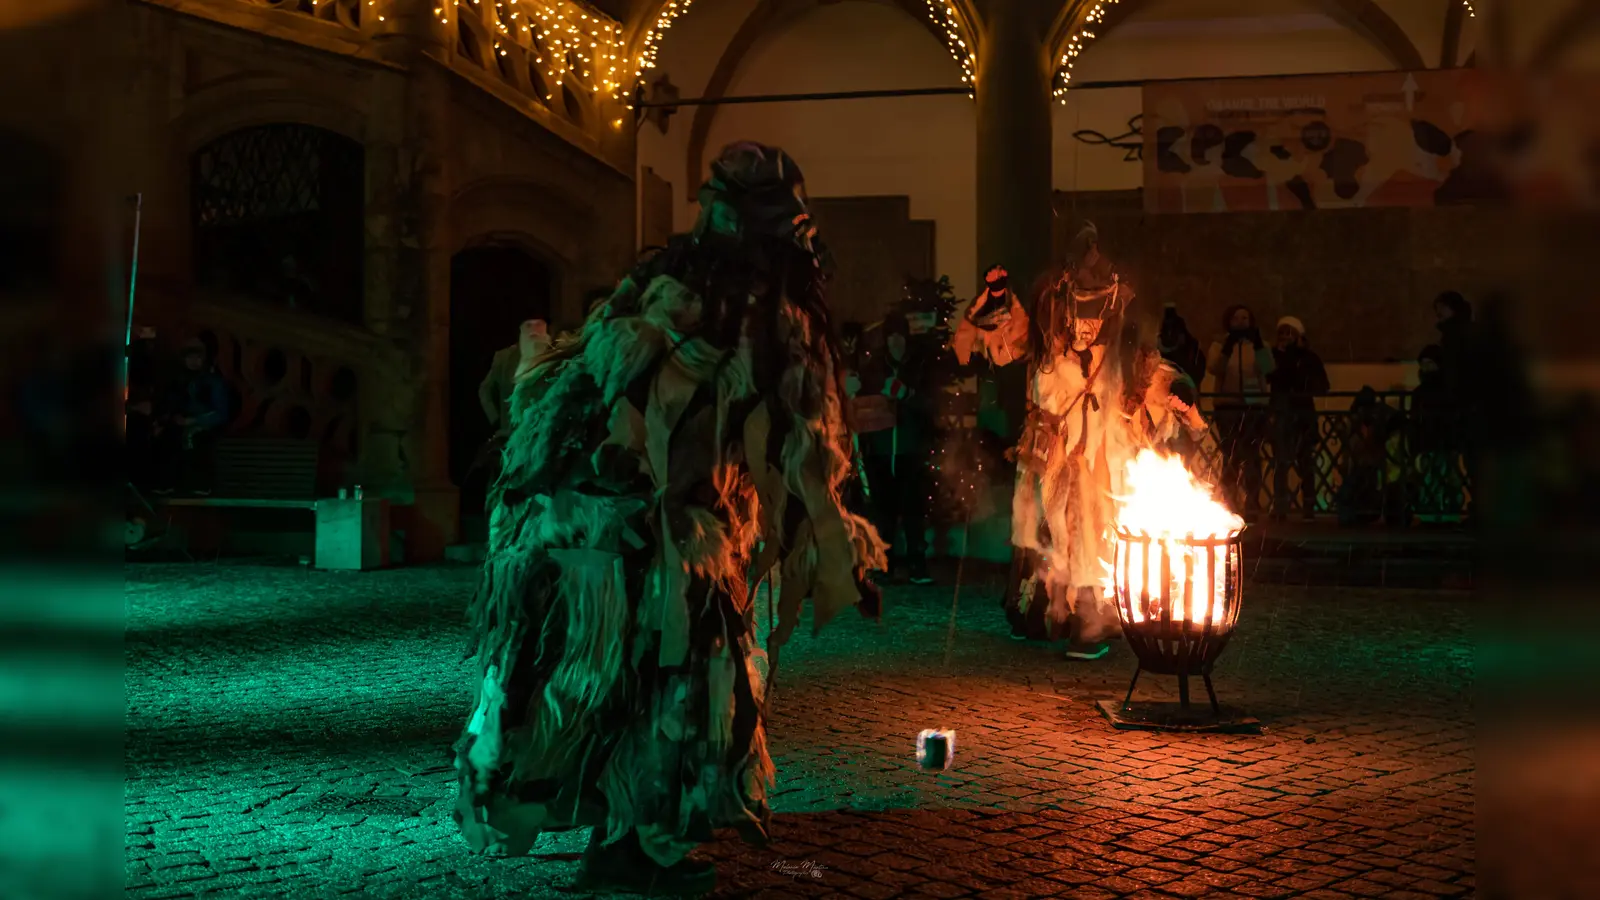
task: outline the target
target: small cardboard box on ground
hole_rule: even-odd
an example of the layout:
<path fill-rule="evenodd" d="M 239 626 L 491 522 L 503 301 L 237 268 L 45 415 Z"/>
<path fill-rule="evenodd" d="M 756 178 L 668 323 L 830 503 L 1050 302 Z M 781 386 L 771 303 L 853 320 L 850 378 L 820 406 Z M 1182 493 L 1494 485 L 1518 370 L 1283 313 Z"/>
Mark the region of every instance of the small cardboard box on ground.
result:
<path fill-rule="evenodd" d="M 391 563 L 390 532 L 390 508 L 387 500 L 375 498 L 330 498 L 317 501 L 315 568 L 326 570 L 364 571 L 388 567 Z"/>

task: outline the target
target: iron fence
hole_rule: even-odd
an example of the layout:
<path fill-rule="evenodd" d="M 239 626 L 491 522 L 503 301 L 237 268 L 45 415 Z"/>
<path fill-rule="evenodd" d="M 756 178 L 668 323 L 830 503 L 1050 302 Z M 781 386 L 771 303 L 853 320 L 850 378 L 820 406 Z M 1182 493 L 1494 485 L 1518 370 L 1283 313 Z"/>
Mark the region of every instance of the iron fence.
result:
<path fill-rule="evenodd" d="M 1206 395 L 1202 407 L 1210 427 L 1193 454 L 1191 466 L 1222 489 L 1239 510 L 1306 519 L 1333 515 L 1350 524 L 1383 521 L 1393 524 L 1463 522 L 1471 510 L 1473 441 L 1461 413 L 1418 401 L 1413 392 L 1332 393 L 1312 398 L 1314 409 L 1287 410 L 1282 402 L 1240 407 L 1237 397 Z"/>

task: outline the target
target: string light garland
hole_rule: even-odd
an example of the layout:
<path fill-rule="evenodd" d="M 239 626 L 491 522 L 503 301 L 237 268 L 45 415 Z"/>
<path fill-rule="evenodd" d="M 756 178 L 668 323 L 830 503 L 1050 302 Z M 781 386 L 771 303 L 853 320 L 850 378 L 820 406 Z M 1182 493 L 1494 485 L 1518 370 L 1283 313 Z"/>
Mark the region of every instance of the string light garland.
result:
<path fill-rule="evenodd" d="M 1054 95 L 1064 105 L 1077 57 L 1086 49 L 1089 43 L 1096 38 L 1096 34 L 1090 30 L 1091 26 L 1097 26 L 1103 22 L 1108 9 L 1121 0 L 1099 0 L 1085 18 L 1078 31 L 1071 36 L 1060 59 Z"/>
<path fill-rule="evenodd" d="M 677 18 L 687 13 L 692 4 L 692 0 L 671 0 L 659 10 L 656 20 L 645 34 L 635 65 L 634 76 L 635 85 L 641 82 L 645 71 L 656 67 L 656 61 L 663 35 L 669 29 Z M 633 109 L 631 97 L 627 108 Z"/>
<path fill-rule="evenodd" d="M 1064 105 L 1077 58 L 1097 36 L 1089 27 L 1102 24 L 1109 8 L 1117 4 L 1121 0 L 1099 0 L 1083 20 L 1083 24 L 1068 40 L 1067 46 L 1058 63 L 1057 83 L 1053 91 L 1054 96 Z M 1471 0 L 1459 0 L 1469 18 L 1475 18 L 1475 11 Z M 928 0 L 931 6 L 933 0 Z"/>
<path fill-rule="evenodd" d="M 620 73 L 625 55 L 622 27 L 608 17 L 572 0 L 466 0 L 470 9 L 479 16 L 490 33 L 495 56 L 506 57 L 510 46 L 520 47 L 527 56 L 530 68 L 537 68 L 559 88 L 568 82 L 620 100 L 627 84 Z M 463 0 L 451 0 L 451 6 L 433 8 L 441 23 L 450 24 L 450 10 L 459 10 Z"/>
<path fill-rule="evenodd" d="M 931 22 L 943 31 L 946 45 L 952 57 L 963 70 L 962 81 L 970 87 L 975 86 L 975 72 L 976 68 L 975 47 L 968 44 L 963 37 L 957 10 L 945 0 L 925 0 Z"/>

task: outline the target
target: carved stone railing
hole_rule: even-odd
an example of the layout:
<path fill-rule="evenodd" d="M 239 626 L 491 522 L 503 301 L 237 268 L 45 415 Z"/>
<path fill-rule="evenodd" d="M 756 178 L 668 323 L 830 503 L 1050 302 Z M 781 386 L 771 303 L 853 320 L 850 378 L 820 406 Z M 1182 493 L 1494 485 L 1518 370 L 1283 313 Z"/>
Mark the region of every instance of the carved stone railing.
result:
<path fill-rule="evenodd" d="M 603 14 L 568 0 L 450 0 L 455 17 L 457 57 L 493 74 L 527 98 L 585 130 L 601 125 L 601 105 L 620 96 L 628 76 L 622 26 Z"/>
<path fill-rule="evenodd" d="M 324 492 L 361 480 L 362 403 L 382 400 L 372 393 L 397 372 L 401 362 L 391 344 L 360 327 L 298 316 L 237 298 L 198 303 L 193 308 L 192 332 L 213 350 L 217 369 L 229 386 L 233 407 L 227 431 L 232 436 L 286 438 L 316 441 L 323 451 L 318 485 Z"/>
<path fill-rule="evenodd" d="M 373 6 L 373 0 L 238 0 L 250 6 L 301 14 L 323 21 L 335 23 L 359 30 L 362 26 L 363 8 Z"/>
<path fill-rule="evenodd" d="M 618 130 L 627 122 L 632 73 L 622 24 L 574 0 L 139 0 L 144 3 L 318 49 L 388 66 L 397 65 L 383 41 L 419 24 L 399 22 L 406 7 L 415 5 L 417 14 L 433 15 L 431 36 L 445 65 L 575 146 L 621 171 L 631 168 L 619 154 Z"/>

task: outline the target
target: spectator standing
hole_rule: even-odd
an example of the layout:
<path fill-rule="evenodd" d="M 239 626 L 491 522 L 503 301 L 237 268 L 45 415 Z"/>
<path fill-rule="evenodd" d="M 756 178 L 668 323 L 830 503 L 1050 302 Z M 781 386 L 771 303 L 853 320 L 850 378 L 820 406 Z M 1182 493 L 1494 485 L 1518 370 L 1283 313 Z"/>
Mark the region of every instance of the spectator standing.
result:
<path fill-rule="evenodd" d="M 547 323 L 539 319 L 532 319 L 521 323 L 517 342 L 498 351 L 494 356 L 489 370 L 479 387 L 479 400 L 488 421 L 496 430 L 496 436 L 503 439 L 511 427 L 509 410 L 510 398 L 519 374 L 551 346 Z"/>
<path fill-rule="evenodd" d="M 1314 517 L 1317 501 L 1316 462 L 1318 443 L 1318 425 L 1315 397 L 1327 393 L 1330 386 L 1324 363 L 1310 347 L 1303 322 L 1292 315 L 1279 320 L 1273 353 L 1274 369 L 1268 376 L 1274 425 L 1273 518 L 1281 522 L 1286 520 L 1290 509 L 1289 473 L 1292 468 L 1298 479 L 1302 518 L 1309 521 Z"/>
<path fill-rule="evenodd" d="M 1163 358 L 1172 364 L 1193 383 L 1198 384 L 1206 376 L 1206 354 L 1199 342 L 1188 330 L 1185 320 L 1179 315 L 1175 305 L 1169 304 L 1165 307 L 1158 338 L 1158 348 Z"/>
<path fill-rule="evenodd" d="M 1222 321 L 1224 332 L 1211 346 L 1207 356 L 1207 370 L 1214 379 L 1215 407 L 1223 460 L 1225 489 L 1243 492 L 1234 507 L 1249 521 L 1259 516 L 1261 484 L 1261 450 L 1268 418 L 1268 378 L 1274 370 L 1274 355 L 1263 340 L 1253 312 L 1246 306 L 1236 305 L 1229 308 Z"/>
<path fill-rule="evenodd" d="M 903 554 L 890 553 L 891 574 L 903 563 L 913 584 L 931 584 L 926 558 L 927 508 L 932 488 L 928 470 L 932 447 L 936 401 L 927 382 L 928 355 L 911 343 L 909 322 L 903 315 L 895 314 L 885 318 L 882 328 L 884 348 L 862 363 L 861 396 L 885 397 L 891 416 L 887 427 L 864 430 L 860 436 L 868 482 L 872 496 L 872 520 L 886 543 L 904 548 Z M 895 544 L 896 533 L 903 531 L 903 543 Z"/>
<path fill-rule="evenodd" d="M 1461 470 L 1459 437 L 1462 432 L 1463 411 L 1447 385 L 1442 367 L 1444 352 L 1438 345 L 1428 345 L 1418 354 L 1418 386 L 1411 392 L 1410 403 L 1409 439 L 1417 470 L 1418 485 L 1416 508 L 1420 519 L 1436 522 L 1456 518 L 1462 513 L 1465 501 Z"/>
<path fill-rule="evenodd" d="M 1344 472 L 1337 496 L 1337 507 L 1340 526 L 1368 525 L 1382 517 L 1397 525 L 1404 514 L 1402 487 L 1392 464 L 1393 440 L 1403 432 L 1404 416 L 1384 402 L 1370 386 L 1364 386 L 1352 402 L 1349 418 L 1349 432 L 1344 443 Z"/>
<path fill-rule="evenodd" d="M 1438 362 L 1444 386 L 1459 399 L 1465 364 L 1470 353 L 1475 329 L 1473 307 L 1459 292 L 1448 291 L 1439 295 L 1434 304 L 1436 327 L 1440 334 Z"/>
<path fill-rule="evenodd" d="M 228 421 L 231 405 L 226 384 L 213 366 L 207 346 L 199 340 L 190 340 L 183 348 L 183 368 L 178 379 L 166 393 L 165 401 L 159 411 L 156 434 L 156 494 L 170 494 L 177 490 L 208 496 L 213 488 L 216 438 Z"/>

